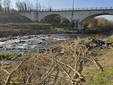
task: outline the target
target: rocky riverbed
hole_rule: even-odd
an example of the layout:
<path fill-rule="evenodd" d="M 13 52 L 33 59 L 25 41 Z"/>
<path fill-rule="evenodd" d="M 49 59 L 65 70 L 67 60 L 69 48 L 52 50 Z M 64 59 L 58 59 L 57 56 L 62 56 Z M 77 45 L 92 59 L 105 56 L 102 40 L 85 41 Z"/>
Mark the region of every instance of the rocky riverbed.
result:
<path fill-rule="evenodd" d="M 27 53 L 35 53 L 39 52 L 39 51 L 44 49 L 45 50 L 52 45 L 58 43 L 69 39 L 69 37 L 63 34 L 45 34 L 47 35 L 42 34 L 40 35 L 34 35 L 24 36 L 10 37 L 4 38 L 0 38 L 0 52 L 18 52 L 22 54 Z"/>
<path fill-rule="evenodd" d="M 78 35 L 74 36 L 76 35 L 72 35 L 71 37 L 71 34 L 41 34 L 39 35 L 32 35 L 24 36 L 10 37 L 0 38 L 0 52 L 17 52 L 22 54 L 31 53 L 37 53 L 41 51 L 42 50 L 46 50 L 51 46 L 67 40 L 71 40 L 75 39 Z M 109 39 L 105 38 L 100 39 L 92 38 L 87 40 L 85 41 L 87 41 L 86 44 L 88 47 L 104 47 L 108 45 L 112 45 L 112 42 L 110 42 L 110 43 L 106 41 Z"/>

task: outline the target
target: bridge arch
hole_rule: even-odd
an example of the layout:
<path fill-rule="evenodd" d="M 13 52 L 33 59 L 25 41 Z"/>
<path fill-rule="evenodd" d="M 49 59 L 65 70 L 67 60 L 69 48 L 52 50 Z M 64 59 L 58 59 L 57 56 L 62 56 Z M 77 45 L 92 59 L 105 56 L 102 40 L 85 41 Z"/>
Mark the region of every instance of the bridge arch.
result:
<path fill-rule="evenodd" d="M 66 17 L 63 16 L 59 14 L 50 14 L 45 16 L 39 21 L 42 22 L 50 22 L 48 21 L 52 22 L 50 21 L 56 22 L 60 22 L 62 18 L 64 20 L 66 20 L 62 22 L 66 22 L 70 23 L 70 20 Z"/>
<path fill-rule="evenodd" d="M 65 18 L 71 22 L 71 19 L 70 12 L 65 12 L 67 13 L 63 12 L 45 12 L 47 13 L 43 12 L 41 13 L 39 13 L 38 16 L 38 20 L 39 22 L 46 17 L 52 15 L 58 15 Z"/>
<path fill-rule="evenodd" d="M 96 13 L 98 14 L 94 14 L 86 17 L 78 21 L 83 24 L 89 20 L 89 19 L 93 19 L 95 17 L 103 15 L 113 15 L 113 13 Z"/>
<path fill-rule="evenodd" d="M 98 16 L 105 15 L 113 15 L 113 13 L 95 13 L 90 15 L 89 15 L 78 20 L 78 27 L 79 25 L 78 29 L 80 30 L 84 29 L 85 24 L 87 21 L 92 19 Z"/>

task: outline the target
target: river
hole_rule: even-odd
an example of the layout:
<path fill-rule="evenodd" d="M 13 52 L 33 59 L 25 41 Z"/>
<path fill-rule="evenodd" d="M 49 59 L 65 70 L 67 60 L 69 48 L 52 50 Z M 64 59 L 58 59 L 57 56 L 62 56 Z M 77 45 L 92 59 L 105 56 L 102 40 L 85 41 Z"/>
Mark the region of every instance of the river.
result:
<path fill-rule="evenodd" d="M 70 35 L 68 34 L 39 34 L 41 35 L 36 35 L 20 36 L 14 37 L 0 38 L 0 52 L 18 52 L 22 54 L 27 53 L 35 53 L 42 49 L 46 49 L 51 46 L 57 43 L 62 42 L 66 40 L 70 40 L 75 38 L 73 36 L 72 38 L 68 36 Z"/>
<path fill-rule="evenodd" d="M 51 46 L 58 43 L 68 40 L 73 40 L 77 38 L 78 37 L 83 38 L 87 38 L 85 37 L 90 38 L 95 38 L 93 37 L 101 39 L 106 39 L 110 36 L 104 35 L 97 35 L 91 34 L 93 35 L 83 34 L 85 35 L 81 34 L 69 34 L 63 33 L 61 34 L 46 34 L 34 35 L 22 36 L 12 37 L 0 38 L 0 52 L 18 52 L 22 54 L 29 53 L 36 53 L 40 51 L 38 50 L 45 49 L 46 49 Z"/>
<path fill-rule="evenodd" d="M 12 37 L 0 38 L 0 53 L 5 53 L 14 52 L 19 53 L 23 55 L 24 54 L 39 53 L 41 49 L 42 50 L 45 50 L 49 48 L 49 47 L 62 42 L 67 41 L 73 40 L 77 38 L 77 37 L 82 38 L 96 38 L 106 40 L 109 38 L 107 37 L 113 37 L 111 34 L 111 36 L 103 35 L 90 35 L 84 34 L 86 35 L 81 34 L 83 35 L 79 34 L 69 34 L 63 33 L 61 34 L 46 34 L 34 35 L 22 36 Z M 0 65 L 4 67 L 9 67 L 15 65 L 13 64 L 17 62 L 10 60 L 9 60 L 0 60 Z"/>

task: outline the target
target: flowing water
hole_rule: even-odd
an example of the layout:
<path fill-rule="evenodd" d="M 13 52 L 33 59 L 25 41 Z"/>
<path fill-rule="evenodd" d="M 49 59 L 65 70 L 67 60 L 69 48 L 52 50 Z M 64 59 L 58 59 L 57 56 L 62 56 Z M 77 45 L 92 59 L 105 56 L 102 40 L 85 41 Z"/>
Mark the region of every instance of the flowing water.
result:
<path fill-rule="evenodd" d="M 83 38 L 87 38 L 85 37 L 90 38 L 95 38 L 93 37 L 100 39 L 106 39 L 110 36 L 102 35 L 91 35 L 85 34 L 87 35 L 83 34 L 85 35 L 77 34 L 67 34 L 63 33 L 61 34 L 46 34 L 34 35 L 24 36 L 10 37 L 4 38 L 0 38 L 0 52 L 18 52 L 22 54 L 27 53 L 35 53 L 39 51 L 41 49 L 46 49 L 51 46 L 57 43 L 62 42 L 66 40 L 73 40 L 77 38 L 78 37 Z"/>
<path fill-rule="evenodd" d="M 75 38 L 74 37 L 70 38 L 68 34 L 45 34 L 47 35 L 42 34 L 40 35 L 36 35 L 22 36 L 13 37 L 3 38 L 0 39 L 0 52 L 18 52 L 22 54 L 25 53 L 33 53 L 37 52 L 41 49 L 46 49 L 51 46 L 57 43 L 62 42 L 66 40 L 70 40 Z"/>

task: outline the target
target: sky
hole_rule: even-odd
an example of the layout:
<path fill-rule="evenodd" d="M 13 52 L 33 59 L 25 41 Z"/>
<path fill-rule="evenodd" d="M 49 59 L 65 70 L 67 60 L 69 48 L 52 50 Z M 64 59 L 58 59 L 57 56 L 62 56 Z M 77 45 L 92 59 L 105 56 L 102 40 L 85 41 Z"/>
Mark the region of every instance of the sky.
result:
<path fill-rule="evenodd" d="M 84 8 L 91 7 L 102 7 L 113 6 L 113 0 L 74 0 L 74 7 L 77 8 L 81 8 L 86 7 Z M 46 5 L 50 5 L 54 8 L 72 8 L 72 6 L 73 0 L 37 0 L 42 4 Z"/>
<path fill-rule="evenodd" d="M 89 8 L 94 7 L 92 8 L 99 7 L 113 7 L 113 0 L 74 0 L 74 8 Z M 67 9 L 72 8 L 72 6 L 73 0 L 37 0 L 40 4 L 46 7 L 49 7 L 50 6 L 54 9 Z M 36 2 L 35 4 L 36 0 L 24 0 L 25 1 L 30 1 L 35 7 Z M 103 16 L 109 19 L 113 20 L 113 16 Z M 19 1 L 17 0 L 11 0 L 14 7 L 16 6 L 14 5 L 16 1 Z M 23 1 L 23 0 L 19 0 L 22 1 Z"/>
<path fill-rule="evenodd" d="M 74 0 L 74 7 L 77 8 L 81 8 L 94 7 L 113 7 L 113 0 Z M 58 9 L 64 8 L 62 9 L 68 8 L 72 8 L 72 6 L 73 0 L 37 0 L 37 1 L 43 5 L 47 7 L 50 5 L 51 6 L 53 7 L 51 8 Z M 25 1 L 29 1 L 34 4 L 35 4 L 35 2 L 36 0 L 24 0 Z M 10 0 L 14 3 L 13 4 L 17 1 L 19 0 L 12 0 Z M 20 0 L 20 1 L 24 1 L 22 0 Z"/>

